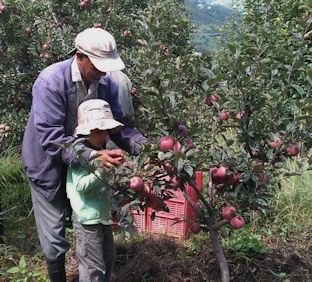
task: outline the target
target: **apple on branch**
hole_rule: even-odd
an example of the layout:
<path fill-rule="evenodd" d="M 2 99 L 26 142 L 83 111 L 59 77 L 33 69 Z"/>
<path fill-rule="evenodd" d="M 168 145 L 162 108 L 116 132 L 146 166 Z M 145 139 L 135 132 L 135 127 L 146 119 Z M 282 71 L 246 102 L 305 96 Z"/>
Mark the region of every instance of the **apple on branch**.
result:
<path fill-rule="evenodd" d="M 227 121 L 230 117 L 230 113 L 227 111 L 223 111 L 225 112 L 221 112 L 221 114 L 219 116 L 219 120 L 223 121 Z"/>
<path fill-rule="evenodd" d="M 230 220 L 230 226 L 235 229 L 239 229 L 243 227 L 245 224 L 244 218 L 242 216 L 238 215 L 234 217 Z"/>
<path fill-rule="evenodd" d="M 240 120 L 244 117 L 245 113 L 245 111 L 241 111 L 236 114 L 236 119 Z"/>
<path fill-rule="evenodd" d="M 1 3 L 0 6 L 0 14 L 6 11 L 7 8 L 5 7 L 7 6 Z"/>
<path fill-rule="evenodd" d="M 180 142 L 178 141 L 176 141 L 174 145 L 173 150 L 175 153 L 180 153 L 182 149 L 182 146 Z"/>
<path fill-rule="evenodd" d="M 273 149 L 278 150 L 283 143 L 283 142 L 282 140 L 278 138 L 279 139 L 274 139 L 276 140 L 270 141 L 268 142 L 268 146 Z"/>
<path fill-rule="evenodd" d="M 195 222 L 193 223 L 192 223 L 190 227 L 190 231 L 194 234 L 196 234 L 200 233 L 201 229 L 202 229 L 200 224 L 196 222 Z"/>
<path fill-rule="evenodd" d="M 159 146 L 161 151 L 168 151 L 173 150 L 175 143 L 175 141 L 172 136 L 164 136 L 166 137 L 162 137 L 159 142 Z"/>
<path fill-rule="evenodd" d="M 179 125 L 178 128 L 179 133 L 184 137 L 187 137 L 189 133 L 188 130 L 188 128 L 184 125 Z"/>
<path fill-rule="evenodd" d="M 296 144 L 290 145 L 290 146 L 286 148 L 286 151 L 287 155 L 292 156 L 296 156 L 298 155 L 300 151 L 300 147 L 299 143 L 294 143 Z"/>
<path fill-rule="evenodd" d="M 129 183 L 129 187 L 130 189 L 135 191 L 138 192 L 142 192 L 144 189 L 144 184 L 143 179 L 139 176 L 134 176 L 130 178 Z"/>
<path fill-rule="evenodd" d="M 206 97 L 205 100 L 205 104 L 210 107 L 213 106 L 214 103 L 218 101 L 219 97 L 215 94 L 211 94 L 211 95 Z"/>
<path fill-rule="evenodd" d="M 226 206 L 222 208 L 222 216 L 225 220 L 229 221 L 235 216 L 236 212 L 236 208 L 232 206 Z"/>

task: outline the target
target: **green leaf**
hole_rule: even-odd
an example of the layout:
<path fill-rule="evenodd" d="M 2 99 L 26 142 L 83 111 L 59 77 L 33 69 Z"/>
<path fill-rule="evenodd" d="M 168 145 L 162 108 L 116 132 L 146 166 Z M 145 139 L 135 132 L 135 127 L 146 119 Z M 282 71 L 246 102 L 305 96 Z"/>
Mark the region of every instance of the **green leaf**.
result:
<path fill-rule="evenodd" d="M 165 153 L 161 151 L 160 152 L 159 150 L 158 155 L 159 160 L 164 160 L 165 158 Z"/>
<path fill-rule="evenodd" d="M 184 171 L 191 177 L 193 177 L 194 171 L 193 167 L 187 164 L 185 165 L 184 166 Z"/>
<path fill-rule="evenodd" d="M 180 173 L 182 170 L 184 166 L 183 158 L 182 160 L 181 158 L 177 160 L 177 167 L 176 165 L 178 173 Z"/>
<path fill-rule="evenodd" d="M 294 88 L 302 97 L 304 93 L 304 92 L 303 88 L 301 86 L 293 84 L 289 85 Z"/>
<path fill-rule="evenodd" d="M 26 260 L 24 256 L 23 255 L 20 259 L 19 263 L 19 267 L 22 269 L 26 268 L 27 264 L 26 265 Z"/>
<path fill-rule="evenodd" d="M 14 274 L 19 272 L 19 268 L 17 267 L 12 267 L 6 271 L 8 272 L 6 273 Z"/>

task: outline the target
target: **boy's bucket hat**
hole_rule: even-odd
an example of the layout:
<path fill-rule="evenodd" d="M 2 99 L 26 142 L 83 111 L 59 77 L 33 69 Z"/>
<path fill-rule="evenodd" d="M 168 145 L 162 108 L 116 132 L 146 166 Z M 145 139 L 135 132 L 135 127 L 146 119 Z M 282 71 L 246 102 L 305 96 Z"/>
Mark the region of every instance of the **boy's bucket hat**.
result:
<path fill-rule="evenodd" d="M 78 108 L 77 116 L 78 120 L 78 124 L 74 132 L 74 136 L 76 137 L 80 135 L 89 135 L 91 131 L 95 129 L 106 130 L 120 130 L 123 124 L 115 120 L 111 111 L 110 105 L 105 101 L 101 99 L 90 99 L 80 104 Z"/>

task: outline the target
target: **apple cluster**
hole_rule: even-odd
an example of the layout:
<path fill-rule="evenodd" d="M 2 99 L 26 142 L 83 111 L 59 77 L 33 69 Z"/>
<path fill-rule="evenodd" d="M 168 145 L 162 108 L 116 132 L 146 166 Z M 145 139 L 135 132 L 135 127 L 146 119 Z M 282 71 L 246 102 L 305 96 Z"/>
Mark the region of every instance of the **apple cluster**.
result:
<path fill-rule="evenodd" d="M 153 183 L 151 182 L 144 184 L 142 177 L 138 176 L 134 176 L 130 178 L 129 183 L 129 188 L 134 191 L 139 195 L 141 202 L 145 203 L 145 206 L 151 207 L 153 210 L 158 211 L 165 210 L 163 211 L 168 211 L 168 209 L 166 205 L 161 197 L 157 195 L 153 189 Z"/>
<path fill-rule="evenodd" d="M 228 174 L 228 169 L 224 166 L 220 165 L 222 166 L 216 167 L 211 167 L 210 170 L 211 180 L 213 184 L 218 185 L 222 184 L 222 187 L 226 187 L 231 185 L 235 186 L 239 184 L 241 176 L 242 175 L 238 172 L 233 172 L 230 174 Z"/>
<path fill-rule="evenodd" d="M 245 224 L 244 218 L 240 215 L 236 215 L 236 208 L 232 206 L 226 206 L 222 208 L 222 217 L 228 222 L 231 227 L 235 229 L 239 229 L 243 227 Z"/>

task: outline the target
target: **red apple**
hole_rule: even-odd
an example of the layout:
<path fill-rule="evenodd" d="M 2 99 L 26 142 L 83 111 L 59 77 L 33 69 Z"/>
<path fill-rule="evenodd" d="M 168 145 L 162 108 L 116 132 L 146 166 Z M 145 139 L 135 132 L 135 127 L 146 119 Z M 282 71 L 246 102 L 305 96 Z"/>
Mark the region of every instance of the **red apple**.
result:
<path fill-rule="evenodd" d="M 132 86 L 130 92 L 133 97 L 137 92 L 139 90 L 134 86 Z"/>
<path fill-rule="evenodd" d="M 49 49 L 50 47 L 48 43 L 46 43 L 42 45 L 42 48 L 45 49 Z"/>
<path fill-rule="evenodd" d="M 234 217 L 236 212 L 236 208 L 232 206 L 227 206 L 222 208 L 222 217 L 228 221 L 229 221 Z"/>
<path fill-rule="evenodd" d="M 230 226 L 235 229 L 239 229 L 243 227 L 245 224 L 244 218 L 242 216 L 238 215 L 234 217 L 230 220 Z"/>
<path fill-rule="evenodd" d="M 278 150 L 282 144 L 283 142 L 282 140 L 278 139 L 271 141 L 268 142 L 269 147 L 274 148 L 272 149 Z"/>
<path fill-rule="evenodd" d="M 264 163 L 262 162 L 264 161 L 257 161 L 253 169 L 253 172 L 260 173 L 258 172 L 263 172 L 263 171 L 265 167 Z"/>
<path fill-rule="evenodd" d="M 294 144 L 286 148 L 286 153 L 290 156 L 296 156 L 298 155 L 300 151 L 300 147 L 298 143 Z"/>
<path fill-rule="evenodd" d="M 174 166 L 171 161 L 166 161 L 168 162 L 165 162 L 163 166 L 165 171 L 169 174 L 170 174 L 174 173 L 175 169 Z"/>
<path fill-rule="evenodd" d="M 192 223 L 190 227 L 190 231 L 194 234 L 196 234 L 200 233 L 201 229 L 201 225 L 200 224 L 195 222 L 196 223 Z"/>
<path fill-rule="evenodd" d="M 29 34 L 32 33 L 32 28 L 30 27 L 26 27 L 25 30 L 25 32 Z"/>
<path fill-rule="evenodd" d="M 206 97 L 205 100 L 206 105 L 210 107 L 213 106 L 214 103 L 218 101 L 219 97 L 215 94 L 213 94 L 211 95 Z"/>
<path fill-rule="evenodd" d="M 216 167 L 211 167 L 210 170 L 210 175 L 213 177 L 215 177 L 218 170 L 218 168 Z"/>
<path fill-rule="evenodd" d="M 224 112 L 222 112 L 219 116 L 219 120 L 223 121 L 227 121 L 229 119 L 230 115 L 230 113 L 226 111 Z"/>
<path fill-rule="evenodd" d="M 224 184 L 227 185 L 231 185 L 235 186 L 239 184 L 240 176 L 241 176 L 240 173 L 236 172 L 233 172 L 231 175 L 227 175 L 225 178 Z"/>
<path fill-rule="evenodd" d="M 186 142 L 187 146 L 189 149 L 193 149 L 196 148 L 196 147 L 192 140 L 190 139 L 189 138 Z"/>
<path fill-rule="evenodd" d="M 182 146 L 180 142 L 178 141 L 176 141 L 173 148 L 174 152 L 179 153 L 181 152 Z"/>
<path fill-rule="evenodd" d="M 123 30 L 122 36 L 126 38 L 132 36 L 132 35 L 131 31 L 127 30 L 125 30 L 124 32 Z"/>
<path fill-rule="evenodd" d="M 236 117 L 238 120 L 242 119 L 245 114 L 245 111 L 241 111 L 236 114 Z"/>
<path fill-rule="evenodd" d="M 138 176 L 134 176 L 130 178 L 129 184 L 129 188 L 135 191 L 139 192 L 143 191 L 144 187 L 144 183 L 142 178 Z"/>
<path fill-rule="evenodd" d="M 97 22 L 93 24 L 93 27 L 96 28 L 101 28 L 102 26 L 102 24 Z"/>
<path fill-rule="evenodd" d="M 43 55 L 43 58 L 47 60 L 51 59 L 51 54 L 47 52 L 46 51 Z"/>
<path fill-rule="evenodd" d="M 3 13 L 6 9 L 6 5 L 2 4 L 0 4 L 0 13 Z"/>
<path fill-rule="evenodd" d="M 62 21 L 57 21 L 59 22 L 55 23 L 55 26 L 59 28 L 62 28 L 64 26 L 64 22 Z"/>
<path fill-rule="evenodd" d="M 9 132 L 11 129 L 9 125 L 5 125 L 4 130 L 6 131 L 4 132 Z"/>
<path fill-rule="evenodd" d="M 79 5 L 81 7 L 79 8 L 86 9 L 87 9 L 89 5 L 89 2 L 85 1 L 81 1 Z"/>
<path fill-rule="evenodd" d="M 168 151 L 173 150 L 175 143 L 174 139 L 172 139 L 174 138 L 170 136 L 166 136 L 161 138 L 159 144 L 161 152 L 162 151 Z"/>
<path fill-rule="evenodd" d="M 270 177 L 270 176 L 262 172 L 260 173 L 258 173 L 259 180 L 259 184 L 262 185 L 267 185 L 269 183 Z"/>
<path fill-rule="evenodd" d="M 216 174 L 215 175 L 216 177 L 220 177 L 221 179 L 221 177 L 225 177 L 226 175 L 227 168 L 223 166 L 220 166 L 217 170 Z"/>
<path fill-rule="evenodd" d="M 179 125 L 178 128 L 179 133 L 184 137 L 187 137 L 189 133 L 188 130 L 188 128 L 184 125 Z"/>
<path fill-rule="evenodd" d="M 210 172 L 212 181 L 214 184 L 225 184 L 227 180 L 226 170 L 228 169 L 223 166 L 221 166 L 218 168 L 214 167 L 210 168 Z"/>

